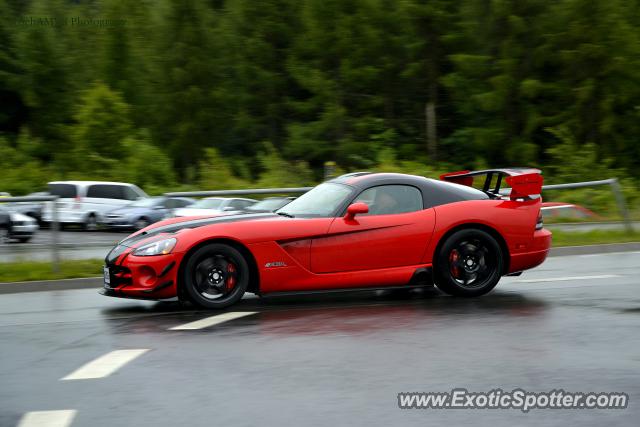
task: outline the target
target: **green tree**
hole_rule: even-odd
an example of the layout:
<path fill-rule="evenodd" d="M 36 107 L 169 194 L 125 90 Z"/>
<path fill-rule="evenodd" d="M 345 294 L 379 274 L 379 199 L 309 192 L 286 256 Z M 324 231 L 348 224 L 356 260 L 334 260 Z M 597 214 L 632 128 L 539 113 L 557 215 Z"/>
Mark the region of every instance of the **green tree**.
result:
<path fill-rule="evenodd" d="M 159 63 L 155 69 L 158 73 L 156 90 L 157 96 L 156 106 L 157 124 L 154 128 L 154 139 L 167 147 L 182 178 L 186 177 L 185 172 L 188 167 L 195 165 L 206 147 L 215 146 L 215 136 L 212 131 L 219 110 L 215 104 L 211 95 L 216 85 L 213 63 L 215 54 L 211 41 L 213 23 L 211 10 L 207 8 L 204 1 L 199 0 L 171 1 L 163 14 L 160 37 L 158 48 L 162 54 L 158 57 Z"/>
<path fill-rule="evenodd" d="M 42 138 L 46 144 L 46 150 L 39 154 L 47 160 L 56 155 L 69 152 L 68 140 L 64 132 L 64 125 L 69 122 L 71 114 L 71 94 L 75 92 L 69 76 L 69 68 L 66 44 L 59 25 L 53 22 L 61 22 L 64 18 L 63 6 L 57 2 L 47 2 L 43 0 L 35 0 L 28 10 L 28 15 L 34 17 L 45 17 L 47 21 L 18 27 L 16 46 L 22 71 L 18 85 L 21 97 L 28 109 L 29 121 L 28 125 L 34 136 Z"/>
<path fill-rule="evenodd" d="M 223 156 L 219 154 L 217 150 L 213 148 L 206 148 L 204 152 L 203 160 L 199 164 L 199 177 L 198 184 L 201 189 L 206 190 L 212 190 L 233 189 L 247 187 L 248 182 L 236 176 L 232 167 L 233 163 Z"/>
<path fill-rule="evenodd" d="M 309 168 L 306 162 L 301 161 L 289 162 L 283 159 L 275 148 L 270 144 L 264 144 L 264 150 L 259 157 L 263 171 L 260 175 L 257 185 L 259 188 L 290 187 L 295 187 L 311 185 L 314 181 L 312 172 Z"/>
<path fill-rule="evenodd" d="M 0 175 L 0 187 L 4 191 L 10 192 L 13 195 L 23 195 L 43 188 L 47 181 L 52 180 L 51 171 L 41 162 L 30 154 L 41 143 L 30 135 L 28 131 L 22 130 L 14 146 L 6 138 L 0 137 L 0 169 L 2 172 Z"/>
<path fill-rule="evenodd" d="M 125 139 L 132 133 L 132 124 L 129 116 L 130 108 L 119 94 L 101 82 L 97 82 L 82 93 L 74 118 L 75 123 L 69 127 L 69 134 L 74 147 L 72 167 L 75 175 L 80 174 L 84 176 L 90 175 L 96 178 L 116 178 L 119 174 L 126 175 L 119 172 L 123 161 L 128 155 Z M 68 158 L 64 162 L 72 161 Z M 61 158 L 60 163 L 64 163 Z"/>
<path fill-rule="evenodd" d="M 126 177 L 127 181 L 134 183 L 143 188 L 150 194 L 157 194 L 170 191 L 176 186 L 177 182 L 171 159 L 163 150 L 152 143 L 149 133 L 145 128 L 133 135 L 125 137 L 122 142 L 126 158 L 124 161 L 124 168 L 118 171 L 118 176 Z"/>

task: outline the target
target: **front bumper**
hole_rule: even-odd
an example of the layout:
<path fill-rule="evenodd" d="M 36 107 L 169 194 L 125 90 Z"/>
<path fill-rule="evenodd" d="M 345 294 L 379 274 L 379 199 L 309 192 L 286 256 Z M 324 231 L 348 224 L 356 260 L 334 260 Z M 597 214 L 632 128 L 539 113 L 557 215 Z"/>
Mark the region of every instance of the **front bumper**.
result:
<path fill-rule="evenodd" d="M 35 233 L 38 229 L 38 225 L 34 223 L 35 224 L 17 225 L 12 225 L 11 232 L 12 235 L 17 236 L 29 236 Z"/>
<path fill-rule="evenodd" d="M 133 255 L 131 248 L 126 248 L 122 253 L 112 256 L 113 251 L 107 256 L 104 287 L 102 291 L 103 295 L 128 298 L 160 300 L 171 299 L 177 297 L 178 266 L 184 255 L 183 253 L 174 253 L 163 255 L 142 257 Z"/>

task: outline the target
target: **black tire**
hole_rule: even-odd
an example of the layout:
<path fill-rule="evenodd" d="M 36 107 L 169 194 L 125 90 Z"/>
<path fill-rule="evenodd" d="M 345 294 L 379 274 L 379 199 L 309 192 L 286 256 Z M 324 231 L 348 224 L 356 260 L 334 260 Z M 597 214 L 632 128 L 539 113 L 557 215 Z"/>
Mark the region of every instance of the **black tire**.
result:
<path fill-rule="evenodd" d="M 84 224 L 83 225 L 83 229 L 86 231 L 96 231 L 98 227 L 97 218 L 95 214 L 92 213 L 88 215 L 86 220 Z"/>
<path fill-rule="evenodd" d="M 150 225 L 152 223 L 146 217 L 142 217 L 142 218 L 137 219 L 134 224 L 134 229 L 136 230 L 140 230 Z"/>
<path fill-rule="evenodd" d="M 3 226 L 0 226 L 0 244 L 9 243 L 10 239 L 10 233 L 8 228 Z"/>
<path fill-rule="evenodd" d="M 503 252 L 498 242 L 487 232 L 477 229 L 464 229 L 454 233 L 443 243 L 435 257 L 434 270 L 434 283 L 442 291 L 453 296 L 474 297 L 483 295 L 491 291 L 498 284 L 504 268 Z"/>
<path fill-rule="evenodd" d="M 229 306 L 240 300 L 244 294 L 249 283 L 250 270 L 247 261 L 237 249 L 225 244 L 212 243 L 202 247 L 190 256 L 185 265 L 183 276 L 183 284 L 187 294 L 193 303 L 201 307 L 209 309 L 221 309 Z"/>
<path fill-rule="evenodd" d="M 16 239 L 21 243 L 26 243 L 30 241 L 32 237 L 30 236 L 26 237 L 20 237 Z"/>

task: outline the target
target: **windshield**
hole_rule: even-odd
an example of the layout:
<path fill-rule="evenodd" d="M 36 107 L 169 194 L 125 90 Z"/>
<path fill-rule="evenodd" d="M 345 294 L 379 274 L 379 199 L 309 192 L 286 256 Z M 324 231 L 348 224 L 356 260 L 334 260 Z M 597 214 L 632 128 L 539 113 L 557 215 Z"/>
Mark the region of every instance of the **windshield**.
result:
<path fill-rule="evenodd" d="M 352 192 L 351 188 L 344 185 L 332 183 L 324 183 L 317 186 L 277 211 L 278 213 L 287 214 L 295 216 L 331 216 Z"/>
<path fill-rule="evenodd" d="M 247 210 L 274 211 L 282 207 L 291 201 L 288 199 L 267 199 L 256 203 L 253 205 L 248 207 Z"/>
<path fill-rule="evenodd" d="M 129 205 L 129 206 L 134 207 L 152 207 L 160 204 L 162 200 L 162 198 L 145 198 L 134 202 Z"/>
<path fill-rule="evenodd" d="M 189 208 L 202 209 L 218 209 L 220 208 L 222 204 L 224 199 L 219 198 L 216 198 L 212 199 L 201 199 L 189 206 Z"/>

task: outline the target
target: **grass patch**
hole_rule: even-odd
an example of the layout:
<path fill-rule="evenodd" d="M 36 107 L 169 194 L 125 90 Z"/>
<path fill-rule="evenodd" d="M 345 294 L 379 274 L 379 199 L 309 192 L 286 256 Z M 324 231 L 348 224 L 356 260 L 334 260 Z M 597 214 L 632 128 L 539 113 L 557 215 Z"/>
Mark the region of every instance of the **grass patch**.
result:
<path fill-rule="evenodd" d="M 84 277 L 101 276 L 104 261 L 99 259 L 94 259 L 90 260 L 71 260 L 61 261 L 60 266 L 60 271 L 54 274 L 51 262 L 28 262 L 0 263 L 0 282 L 12 282 L 36 280 L 46 280 L 63 279 Z"/>
<path fill-rule="evenodd" d="M 640 232 L 629 232 L 622 230 L 594 230 L 586 232 L 573 232 L 569 231 L 553 230 L 553 242 L 552 247 L 573 246 L 616 243 L 640 242 Z"/>

